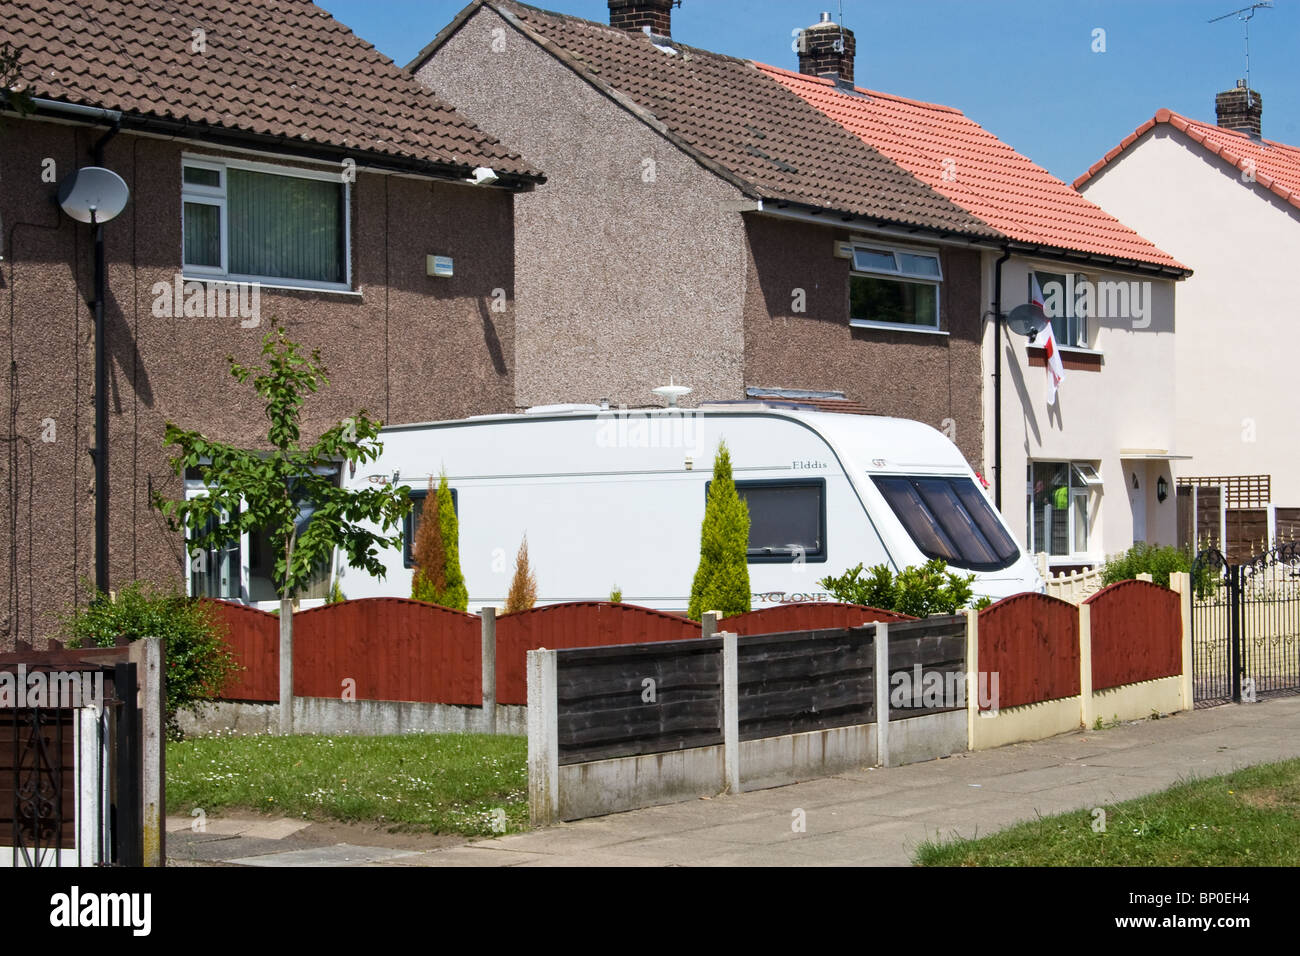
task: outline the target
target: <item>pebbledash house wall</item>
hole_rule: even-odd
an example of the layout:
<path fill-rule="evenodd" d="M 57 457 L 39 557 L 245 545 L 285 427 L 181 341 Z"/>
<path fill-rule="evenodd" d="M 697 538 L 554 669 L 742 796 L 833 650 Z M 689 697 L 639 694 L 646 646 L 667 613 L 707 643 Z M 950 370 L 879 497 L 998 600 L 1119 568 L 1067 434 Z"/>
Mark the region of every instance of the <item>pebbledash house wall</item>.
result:
<path fill-rule="evenodd" d="M 105 226 L 108 295 L 105 309 L 109 360 L 110 494 L 110 580 L 114 589 L 136 579 L 183 583 L 184 542 L 149 504 L 151 491 L 178 499 L 184 486 L 169 466 L 162 445 L 166 420 L 225 441 L 253 446 L 265 443 L 266 423 L 252 389 L 233 380 L 225 357 L 259 364 L 261 341 L 272 318 L 280 319 L 292 339 L 321 352 L 331 383 L 304 406 L 304 437 L 310 437 L 361 409 L 386 422 L 413 422 L 514 409 L 513 230 L 512 195 L 504 190 L 358 171 L 349 196 L 353 293 L 261 289 L 261 325 L 244 329 L 239 318 L 154 317 L 152 286 L 181 272 L 182 153 L 317 168 L 333 167 L 123 133 L 108 143 L 103 164 L 123 176 L 132 193 L 124 212 Z M 0 579 L 6 602 L 0 612 L 0 649 L 56 635 L 57 617 L 85 599 L 84 583 L 94 579 L 94 465 L 88 450 L 94 442 L 93 246 L 90 227 L 72 222 L 56 204 L 57 183 L 41 181 L 45 160 L 54 160 L 57 180 L 92 161 L 88 148 L 105 130 L 52 122 L 8 119 L 0 135 L 0 217 L 2 221 L 0 284 L 4 343 L 13 363 L 6 379 L 0 522 Z M 454 278 L 426 276 L 427 253 L 454 257 Z"/>
<path fill-rule="evenodd" d="M 981 394 L 981 272 L 979 251 L 915 242 L 909 244 L 938 252 L 942 271 L 939 333 L 850 326 L 849 316 L 850 261 L 835 255 L 836 244 L 863 233 L 748 213 L 745 217 L 749 258 L 745 307 L 745 373 L 747 385 L 837 390 L 864 404 L 872 413 L 922 421 L 950 436 L 973 468 L 980 471 L 983 446 Z M 807 310 L 795 312 L 796 300 Z"/>
<path fill-rule="evenodd" d="M 478 127 L 530 157 L 547 171 L 547 186 L 516 199 L 516 396 L 519 406 L 604 399 L 634 407 L 659 403 L 651 390 L 672 380 L 694 388 L 683 404 L 744 396 L 742 304 L 746 274 L 742 217 L 723 206 L 743 198 L 737 189 L 708 171 L 612 99 L 587 83 L 490 9 L 480 8 L 414 74 L 419 81 L 450 101 Z"/>
<path fill-rule="evenodd" d="M 849 232 L 742 212 L 754 203 L 680 150 L 621 105 L 583 80 L 490 9 L 480 8 L 440 45 L 415 74 L 484 130 L 540 163 L 549 177 L 545 187 L 516 199 L 517 299 L 517 396 L 520 404 L 607 399 L 632 406 L 658 403 L 650 390 L 673 379 L 694 389 L 683 404 L 744 398 L 746 386 L 841 390 L 876 413 L 918 419 L 941 429 L 946 417 L 957 421 L 956 441 L 973 465 L 981 452 L 979 260 L 976 253 L 944 247 L 941 305 L 946 336 L 849 328 L 849 261 L 834 256 L 834 242 Z M 792 288 L 807 291 L 807 313 L 793 313 Z M 654 181 L 646 182 L 647 161 L 653 161 Z"/>

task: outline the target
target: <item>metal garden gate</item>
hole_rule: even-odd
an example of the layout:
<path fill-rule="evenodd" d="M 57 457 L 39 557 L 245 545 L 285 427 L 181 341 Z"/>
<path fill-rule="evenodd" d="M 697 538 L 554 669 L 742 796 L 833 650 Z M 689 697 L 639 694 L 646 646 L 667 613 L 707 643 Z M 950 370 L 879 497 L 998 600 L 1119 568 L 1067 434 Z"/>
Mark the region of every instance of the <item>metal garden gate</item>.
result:
<path fill-rule="evenodd" d="M 1192 621 L 1194 678 L 1194 695 L 1197 708 L 1231 702 L 1251 702 L 1263 698 L 1300 693 L 1300 543 L 1293 542 L 1270 549 L 1242 564 L 1231 564 L 1218 548 L 1200 551 L 1193 565 L 1194 599 Z"/>
<path fill-rule="evenodd" d="M 57 655 L 36 653 L 16 663 L 0 662 L 0 680 L 7 678 L 7 696 L 0 688 L 0 779 L 0 844 L 8 837 L 8 847 L 0 846 L 0 866 L 30 867 L 106 865 L 139 866 L 142 860 L 141 795 L 141 724 L 137 701 L 136 664 L 128 662 L 71 664 Z"/>

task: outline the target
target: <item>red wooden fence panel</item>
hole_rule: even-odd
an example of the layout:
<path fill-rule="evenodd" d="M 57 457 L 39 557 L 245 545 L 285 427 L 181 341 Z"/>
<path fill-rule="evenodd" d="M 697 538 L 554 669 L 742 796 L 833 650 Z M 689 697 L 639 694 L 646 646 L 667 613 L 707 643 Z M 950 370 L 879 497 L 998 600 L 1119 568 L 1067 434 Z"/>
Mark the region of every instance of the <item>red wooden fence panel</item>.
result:
<path fill-rule="evenodd" d="M 527 704 L 526 679 L 526 651 L 539 648 L 556 649 L 681 640 L 700 637 L 700 624 L 686 618 L 638 606 L 605 602 L 574 602 L 550 605 L 499 617 L 496 626 L 497 650 L 497 692 L 499 704 Z"/>
<path fill-rule="evenodd" d="M 340 698 L 346 678 L 354 681 L 356 699 L 430 702 L 463 705 L 482 705 L 481 668 L 481 622 L 478 617 L 428 603 L 399 598 L 372 598 L 353 600 L 300 612 L 294 617 L 294 693 L 299 696 Z"/>
<path fill-rule="evenodd" d="M 244 701 L 279 701 L 278 659 L 279 621 L 277 616 L 246 606 L 222 600 L 207 600 L 203 603 L 213 608 L 228 629 L 227 643 L 240 669 L 227 682 L 220 696 L 224 699 Z"/>
<path fill-rule="evenodd" d="M 998 673 L 997 707 L 1009 707 L 1078 695 L 1080 691 L 1080 665 L 1077 606 L 1063 600 L 1035 593 L 1024 593 L 1000 601 L 980 611 L 978 621 L 978 669 L 983 674 Z M 991 692 L 991 678 L 986 678 Z"/>
<path fill-rule="evenodd" d="M 858 626 L 864 623 L 881 621 L 890 622 L 916 620 L 911 616 L 892 611 L 851 604 L 827 602 L 802 602 L 766 608 L 725 618 L 719 625 L 720 629 L 742 635 L 776 633 L 801 630 Z"/>
<path fill-rule="evenodd" d="M 1135 682 L 1179 675 L 1182 670 L 1181 602 L 1178 593 L 1149 582 L 1126 579 L 1099 591 L 1084 602 L 1090 609 L 1093 690 L 1100 690 Z"/>

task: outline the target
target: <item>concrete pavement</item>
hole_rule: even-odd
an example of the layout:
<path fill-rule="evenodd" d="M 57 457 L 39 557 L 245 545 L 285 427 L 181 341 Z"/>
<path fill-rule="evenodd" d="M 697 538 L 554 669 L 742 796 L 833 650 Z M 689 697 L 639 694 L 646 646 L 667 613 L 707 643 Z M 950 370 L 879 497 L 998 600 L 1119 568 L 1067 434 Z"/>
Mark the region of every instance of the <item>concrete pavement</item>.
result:
<path fill-rule="evenodd" d="M 559 866 L 909 865 L 916 845 L 927 837 L 982 835 L 1035 816 L 1111 804 L 1163 789 L 1191 776 L 1205 777 L 1256 764 L 1300 756 L 1300 696 L 1225 706 L 1132 723 L 895 768 L 866 769 L 779 788 L 637 810 L 524 833 L 426 849 L 396 846 L 319 845 L 304 853 L 290 835 L 280 838 L 249 832 L 237 856 L 226 854 L 212 840 L 201 846 L 207 860 L 247 865 Z M 189 855 L 176 841 L 179 833 L 169 834 L 169 857 Z"/>

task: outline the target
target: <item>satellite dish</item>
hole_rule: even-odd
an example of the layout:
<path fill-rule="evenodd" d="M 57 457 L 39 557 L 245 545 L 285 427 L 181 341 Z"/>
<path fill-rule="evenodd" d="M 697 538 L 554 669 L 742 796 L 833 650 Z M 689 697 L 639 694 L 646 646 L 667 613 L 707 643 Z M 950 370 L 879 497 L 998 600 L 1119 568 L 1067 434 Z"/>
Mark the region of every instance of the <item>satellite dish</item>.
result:
<path fill-rule="evenodd" d="M 124 209 L 129 197 L 129 190 L 123 179 L 113 171 L 104 168 L 91 166 L 79 169 L 61 182 L 58 191 L 58 201 L 64 212 L 76 221 L 87 223 L 104 223 L 114 218 Z"/>
<path fill-rule="evenodd" d="M 665 386 L 660 386 L 653 389 L 653 393 L 668 400 L 668 407 L 676 407 L 679 398 L 688 394 L 693 390 L 689 387 L 672 384 L 672 380 L 670 376 L 670 384 Z"/>
<path fill-rule="evenodd" d="M 1047 320 L 1041 309 L 1031 304 L 1024 304 L 1014 308 L 1007 317 L 1007 324 L 1011 331 L 1019 335 L 1027 336 L 1030 342 L 1047 326 Z"/>

